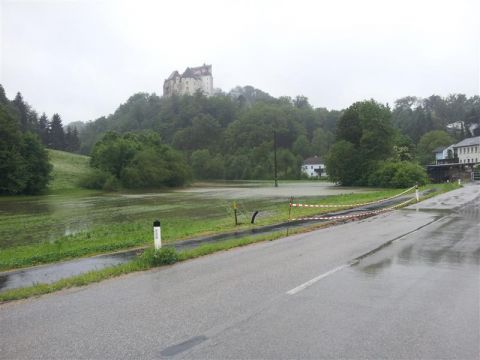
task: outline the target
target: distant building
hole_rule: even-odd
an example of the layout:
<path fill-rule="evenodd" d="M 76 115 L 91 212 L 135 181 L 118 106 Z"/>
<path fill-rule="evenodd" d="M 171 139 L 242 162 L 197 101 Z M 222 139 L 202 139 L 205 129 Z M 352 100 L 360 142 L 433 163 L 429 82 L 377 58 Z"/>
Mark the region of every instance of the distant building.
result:
<path fill-rule="evenodd" d="M 480 162 L 480 136 L 475 137 L 467 138 L 456 144 L 453 147 L 458 158 L 460 163 L 467 164 L 476 164 Z"/>
<path fill-rule="evenodd" d="M 316 156 L 305 159 L 302 165 L 301 171 L 309 177 L 314 177 L 327 176 L 325 165 L 323 160 L 317 156 Z"/>
<path fill-rule="evenodd" d="M 454 144 L 449 146 L 442 146 L 437 148 L 432 151 L 435 155 L 435 164 L 450 163 L 458 162 L 458 158 L 455 157 L 455 153 L 453 148 Z"/>
<path fill-rule="evenodd" d="M 212 65 L 204 65 L 203 66 L 187 68 L 181 76 L 176 70 L 164 81 L 163 92 L 163 96 L 182 95 L 192 95 L 199 91 L 200 91 L 207 96 L 213 95 L 213 88 Z"/>
<path fill-rule="evenodd" d="M 469 180 L 469 179 L 476 180 L 476 176 L 480 176 L 475 168 L 480 162 L 480 136 L 467 138 L 456 144 L 445 147 L 438 148 L 433 151 L 435 154 L 436 160 L 434 165 L 427 165 L 427 173 L 432 181 L 437 182 L 453 181 L 458 179 Z"/>

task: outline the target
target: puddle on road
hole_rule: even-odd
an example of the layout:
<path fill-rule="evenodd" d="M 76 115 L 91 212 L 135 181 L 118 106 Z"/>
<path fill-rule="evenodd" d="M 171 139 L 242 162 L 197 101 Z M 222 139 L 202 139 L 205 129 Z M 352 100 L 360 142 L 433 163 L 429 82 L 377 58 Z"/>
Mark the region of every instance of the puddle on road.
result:
<path fill-rule="evenodd" d="M 375 251 L 368 254 L 351 267 L 368 277 L 377 276 L 387 271 L 401 271 L 405 272 L 407 267 L 438 267 L 452 269 L 457 269 L 470 266 L 478 267 L 480 263 L 480 209 L 480 197 L 453 211 L 448 211 L 449 215 L 439 220 L 435 225 L 426 227 L 419 231 L 395 241 L 386 244 Z M 429 213 L 437 210 L 428 208 Z M 443 214 L 444 211 L 436 211 Z"/>
<path fill-rule="evenodd" d="M 34 285 L 40 283 L 52 283 L 65 278 L 81 274 L 89 271 L 102 269 L 106 267 L 118 265 L 132 260 L 137 254 L 138 250 L 132 252 L 103 255 L 59 263 L 55 264 L 17 270 L 0 274 L 0 291 Z"/>

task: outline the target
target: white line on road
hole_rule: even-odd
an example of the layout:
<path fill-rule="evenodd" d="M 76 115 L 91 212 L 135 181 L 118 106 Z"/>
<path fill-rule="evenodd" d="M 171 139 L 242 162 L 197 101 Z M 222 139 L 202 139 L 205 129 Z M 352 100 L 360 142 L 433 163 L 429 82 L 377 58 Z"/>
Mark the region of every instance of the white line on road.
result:
<path fill-rule="evenodd" d="M 294 295 L 303 290 L 309 287 L 315 283 L 339 271 L 347 267 L 351 266 L 351 264 L 350 263 L 338 267 L 333 269 L 314 278 L 304 283 L 299 286 L 292 289 L 288 291 L 287 292 L 288 295 Z"/>

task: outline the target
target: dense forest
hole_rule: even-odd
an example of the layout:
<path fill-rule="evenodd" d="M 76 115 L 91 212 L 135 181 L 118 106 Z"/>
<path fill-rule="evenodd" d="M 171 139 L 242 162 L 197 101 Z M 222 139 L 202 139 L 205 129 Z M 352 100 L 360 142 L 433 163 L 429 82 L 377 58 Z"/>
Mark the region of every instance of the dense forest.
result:
<path fill-rule="evenodd" d="M 0 194 L 36 194 L 45 189 L 50 178 L 51 166 L 48 160 L 48 155 L 34 126 L 34 124 L 30 109 L 22 100 L 19 94 L 14 101 L 8 100 L 5 94 L 4 88 L 0 85 Z"/>
<path fill-rule="evenodd" d="M 260 90 L 248 86 L 235 88 L 231 92 L 205 98 L 200 92 L 193 96 L 176 96 L 165 98 L 153 94 L 139 93 L 132 96 L 111 115 L 80 125 L 81 153 L 90 154 L 94 145 L 106 133 L 112 131 L 122 133 L 152 130 L 160 134 L 162 141 L 183 153 L 191 168 L 196 179 L 265 179 L 273 177 L 273 132 L 276 131 L 278 151 L 277 159 L 280 178 L 300 178 L 300 165 L 306 157 L 316 155 L 325 158 L 334 142 L 340 139 L 337 130 L 337 124 L 345 112 L 312 107 L 305 96 L 275 98 Z M 455 94 L 444 98 L 435 95 L 425 99 L 408 96 L 396 101 L 393 108 L 385 106 L 393 132 L 391 147 L 402 161 L 416 161 L 425 165 L 433 159 L 433 148 L 479 134 L 480 128 L 480 97 L 476 96 L 469 98 L 461 94 Z"/>

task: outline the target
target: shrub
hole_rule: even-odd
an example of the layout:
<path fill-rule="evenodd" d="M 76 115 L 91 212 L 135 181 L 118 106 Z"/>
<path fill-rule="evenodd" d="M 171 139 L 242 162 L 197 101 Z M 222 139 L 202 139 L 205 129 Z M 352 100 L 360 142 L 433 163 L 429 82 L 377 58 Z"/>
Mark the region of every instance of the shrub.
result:
<path fill-rule="evenodd" d="M 169 247 L 165 247 L 158 250 L 152 249 L 147 249 L 142 255 L 142 260 L 146 263 L 151 266 L 157 266 L 175 264 L 178 260 L 178 254 L 174 248 Z"/>
<path fill-rule="evenodd" d="M 404 161 L 402 162 L 385 162 L 380 165 L 377 170 L 372 173 L 369 178 L 369 185 L 379 187 L 388 187 L 401 188 L 410 187 L 417 183 L 420 185 L 424 185 L 429 181 L 425 170 L 419 165 L 409 162 Z"/>
<path fill-rule="evenodd" d="M 190 170 L 182 155 L 167 145 L 162 144 L 159 134 L 152 132 L 138 133 L 128 133 L 121 135 L 111 132 L 105 135 L 103 139 L 96 144 L 92 152 L 91 165 L 98 170 L 92 179 L 84 182 L 86 187 L 99 188 L 106 190 L 116 190 L 121 185 L 127 188 L 136 188 L 172 186 L 183 186 L 190 178 Z"/>
<path fill-rule="evenodd" d="M 93 170 L 84 175 L 80 180 L 80 185 L 83 187 L 90 189 L 102 189 L 103 187 L 110 175 L 106 172 L 101 170 L 95 169 L 93 169 Z"/>

